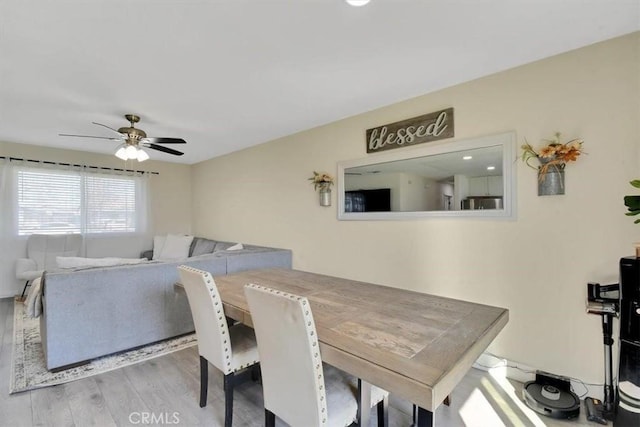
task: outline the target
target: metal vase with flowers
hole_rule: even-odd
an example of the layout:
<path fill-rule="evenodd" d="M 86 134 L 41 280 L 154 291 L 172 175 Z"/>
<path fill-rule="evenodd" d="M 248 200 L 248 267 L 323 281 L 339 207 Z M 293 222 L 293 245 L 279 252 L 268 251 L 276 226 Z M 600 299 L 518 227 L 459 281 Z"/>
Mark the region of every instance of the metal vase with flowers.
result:
<path fill-rule="evenodd" d="M 554 140 L 543 140 L 548 144 L 537 151 L 527 142 L 522 146 L 523 152 L 521 158 L 529 167 L 537 168 L 528 161 L 535 158 L 541 164 L 537 167 L 538 172 L 538 196 L 551 195 L 561 195 L 565 194 L 565 177 L 564 170 L 567 162 L 576 161 L 578 157 L 582 152 L 583 139 L 574 139 L 564 143 L 560 142 L 560 133 L 556 131 Z"/>
<path fill-rule="evenodd" d="M 312 177 L 308 179 L 314 184 L 314 189 L 319 190 L 319 202 L 320 206 L 326 207 L 331 206 L 331 187 L 333 184 L 333 177 L 326 173 L 319 173 L 314 171 Z"/>
<path fill-rule="evenodd" d="M 553 195 L 561 195 L 565 194 L 565 163 L 554 161 L 556 160 L 545 158 L 539 158 L 541 164 L 538 168 L 538 196 Z"/>
<path fill-rule="evenodd" d="M 329 184 L 323 184 L 319 186 L 319 202 L 320 206 L 325 206 L 323 207 L 331 206 L 331 189 Z"/>

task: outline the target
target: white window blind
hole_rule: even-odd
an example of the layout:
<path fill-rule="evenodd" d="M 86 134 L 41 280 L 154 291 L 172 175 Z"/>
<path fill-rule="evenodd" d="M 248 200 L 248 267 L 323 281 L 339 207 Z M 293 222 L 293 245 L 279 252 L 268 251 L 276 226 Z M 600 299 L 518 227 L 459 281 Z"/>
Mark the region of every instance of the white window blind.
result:
<path fill-rule="evenodd" d="M 144 203 L 139 203 L 145 197 L 143 187 L 140 183 L 141 178 L 136 176 L 117 176 L 98 173 L 27 168 L 18 168 L 16 177 L 17 191 L 17 226 L 19 235 L 27 235 L 35 233 L 57 234 L 66 233 L 126 233 L 143 231 L 146 214 Z"/>
<path fill-rule="evenodd" d="M 75 232 L 81 232 L 81 181 L 79 175 L 70 173 L 26 170 L 18 170 L 18 222 L 19 234 L 23 235 L 41 232 L 51 234 Z"/>
<path fill-rule="evenodd" d="M 85 182 L 86 214 L 86 233 L 136 232 L 136 184 L 134 180 L 126 177 L 87 176 Z"/>

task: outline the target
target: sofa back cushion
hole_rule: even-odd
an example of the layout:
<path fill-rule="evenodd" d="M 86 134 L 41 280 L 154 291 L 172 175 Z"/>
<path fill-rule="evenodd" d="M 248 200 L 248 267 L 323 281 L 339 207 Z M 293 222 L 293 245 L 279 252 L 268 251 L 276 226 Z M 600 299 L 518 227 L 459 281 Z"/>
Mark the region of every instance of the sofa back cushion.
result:
<path fill-rule="evenodd" d="M 200 238 L 196 237 L 193 241 L 190 248 L 189 257 L 196 256 L 213 253 L 217 242 L 216 241 L 204 238 Z"/>

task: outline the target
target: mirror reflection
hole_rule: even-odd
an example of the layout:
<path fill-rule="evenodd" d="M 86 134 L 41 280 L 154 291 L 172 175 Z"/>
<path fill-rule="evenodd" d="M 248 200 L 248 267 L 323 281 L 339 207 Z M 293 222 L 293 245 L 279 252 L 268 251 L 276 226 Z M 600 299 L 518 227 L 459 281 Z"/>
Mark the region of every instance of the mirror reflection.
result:
<path fill-rule="evenodd" d="M 344 170 L 344 204 L 345 212 L 406 212 L 490 209 L 503 209 L 503 172 L 502 163 L 503 151 L 501 145 L 485 147 L 349 168 Z"/>
<path fill-rule="evenodd" d="M 459 217 L 515 218 L 515 177 L 514 173 L 515 133 L 508 133 L 480 137 L 413 149 L 401 150 L 338 163 L 338 218 L 345 220 L 398 219 L 434 216 Z"/>

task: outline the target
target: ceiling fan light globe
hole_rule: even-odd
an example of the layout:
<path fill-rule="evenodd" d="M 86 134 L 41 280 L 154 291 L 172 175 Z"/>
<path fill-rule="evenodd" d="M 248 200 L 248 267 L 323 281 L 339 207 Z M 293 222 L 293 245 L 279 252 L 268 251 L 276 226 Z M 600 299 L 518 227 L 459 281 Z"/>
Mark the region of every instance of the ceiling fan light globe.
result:
<path fill-rule="evenodd" d="M 137 158 L 138 162 L 142 162 L 145 161 L 149 159 L 149 155 L 142 149 L 139 149 L 137 153 Z"/>
<path fill-rule="evenodd" d="M 369 3 L 370 0 L 346 0 L 347 3 L 352 6 L 357 7 L 363 6 Z"/>
<path fill-rule="evenodd" d="M 122 160 L 126 160 L 125 161 L 129 158 L 128 157 L 125 147 L 122 146 L 116 151 L 115 156 Z"/>
<path fill-rule="evenodd" d="M 126 150 L 126 154 L 129 160 L 130 159 L 136 159 L 138 150 L 137 149 L 134 145 L 130 145 L 124 150 Z"/>

